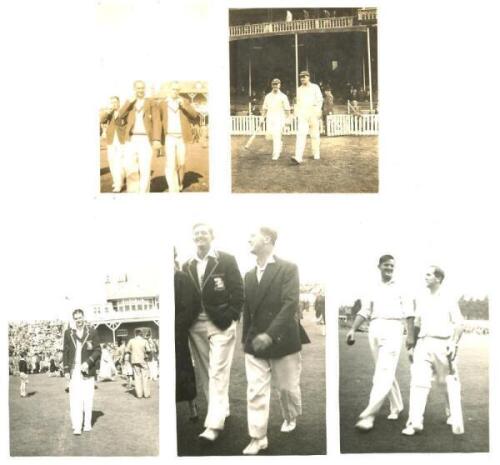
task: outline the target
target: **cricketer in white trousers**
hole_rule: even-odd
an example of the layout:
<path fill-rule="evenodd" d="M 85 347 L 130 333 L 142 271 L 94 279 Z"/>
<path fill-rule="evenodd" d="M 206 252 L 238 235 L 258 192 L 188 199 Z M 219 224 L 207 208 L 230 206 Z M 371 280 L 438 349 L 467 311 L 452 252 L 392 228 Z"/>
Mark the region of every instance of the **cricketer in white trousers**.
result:
<path fill-rule="evenodd" d="M 132 364 L 134 375 L 134 380 L 135 390 L 137 398 L 150 398 L 151 394 L 149 382 L 150 376 L 149 367 L 147 363 L 140 363 Z"/>
<path fill-rule="evenodd" d="M 403 409 L 403 402 L 399 386 L 395 376 L 400 354 L 403 337 L 403 324 L 401 319 L 386 319 L 378 318 L 370 321 L 369 334 L 369 343 L 373 358 L 375 362 L 375 372 L 373 378 L 373 382 L 368 405 L 360 415 L 360 418 L 374 417 L 382 406 L 387 396 L 389 396 L 390 406 L 390 413 L 399 414 Z"/>
<path fill-rule="evenodd" d="M 180 193 L 181 188 L 178 170 L 180 166 L 185 165 L 186 146 L 183 139 L 182 134 L 175 135 L 167 134 L 165 138 L 166 164 L 166 170 L 165 175 L 168 185 L 169 192 Z"/>
<path fill-rule="evenodd" d="M 204 425 L 207 428 L 222 430 L 226 419 L 230 415 L 229 394 L 230 371 L 232 363 L 236 341 L 236 322 L 233 322 L 229 328 L 222 330 L 217 327 L 209 320 L 198 319 L 189 330 L 189 341 L 197 376 L 201 383 L 208 405 L 208 410 Z"/>
<path fill-rule="evenodd" d="M 273 148 L 272 159 L 277 160 L 281 154 L 282 148 L 282 134 L 286 119 L 290 111 L 290 107 L 288 97 L 279 90 L 276 92 L 270 92 L 265 97 L 262 109 L 266 112 L 267 136 L 271 136 L 273 143 Z"/>
<path fill-rule="evenodd" d="M 298 119 L 298 124 L 296 138 L 296 143 L 295 158 L 298 162 L 302 162 L 307 139 L 307 133 L 311 138 L 311 147 L 314 160 L 320 158 L 320 121 L 323 98 L 319 86 L 310 82 L 307 86 L 301 85 L 297 91 L 297 104 L 294 112 Z"/>
<path fill-rule="evenodd" d="M 426 293 L 415 300 L 415 326 L 420 328 L 418 339 L 414 350 L 413 363 L 411 369 L 411 381 L 408 425 L 418 428 L 423 428 L 424 413 L 428 395 L 430 391 L 434 375 L 440 385 L 446 389 L 446 377 L 454 371 L 454 381 L 457 386 L 457 392 L 460 392 L 460 385 L 456 363 L 456 359 L 450 362 L 448 358 L 449 348 L 454 348 L 453 336 L 457 330 L 461 331 L 463 323 L 463 317 L 456 299 L 444 293 L 438 291 L 434 293 Z M 462 422 L 461 406 L 459 406 L 457 414 L 460 418 L 449 418 L 453 427 Z M 448 395 L 446 395 L 446 411 L 449 416 L 449 402 Z M 457 403 L 461 404 L 460 393 L 458 399 L 454 399 Z"/>
<path fill-rule="evenodd" d="M 262 359 L 249 354 L 245 354 L 245 367 L 248 384 L 247 391 L 247 413 L 249 434 L 251 438 L 259 439 L 266 436 L 268 426 L 271 390 L 271 382 L 275 384 L 277 391 L 283 419 L 290 422 L 296 419 L 302 412 L 300 380 L 302 365 L 301 353 L 297 352 L 280 358 L 274 359 Z"/>
<path fill-rule="evenodd" d="M 94 377 L 84 377 L 81 372 L 81 365 L 75 365 L 69 383 L 70 416 L 73 430 L 80 431 L 82 427 L 82 422 L 84 425 L 84 429 L 90 429 L 91 425 L 94 393 L 94 386 L 95 382 Z"/>
<path fill-rule="evenodd" d="M 112 186 L 114 192 L 120 192 L 123 186 L 123 182 L 125 178 L 124 157 L 124 145 L 119 142 L 116 136 L 112 144 L 107 145 L 107 152 L 108 162 L 112 179 Z"/>
<path fill-rule="evenodd" d="M 446 392 L 446 378 L 450 373 L 450 369 L 449 364 L 451 364 L 459 383 L 456 359 L 451 362 L 448 361 L 447 350 L 450 344 L 450 339 L 426 336 L 419 338 L 415 347 L 411 372 L 411 383 L 410 394 L 409 415 L 407 424 L 410 424 L 419 428 L 423 428 L 424 414 L 428 396 L 432 385 L 432 381 L 435 375 L 437 381 Z M 449 402 L 447 394 L 445 397 L 446 405 L 446 412 L 449 416 Z"/>
<path fill-rule="evenodd" d="M 127 183 L 127 193 L 146 193 L 150 191 L 151 168 L 152 158 L 152 148 L 147 135 L 137 135 L 133 134 L 130 138 L 129 142 L 125 145 L 124 164 L 125 175 Z"/>

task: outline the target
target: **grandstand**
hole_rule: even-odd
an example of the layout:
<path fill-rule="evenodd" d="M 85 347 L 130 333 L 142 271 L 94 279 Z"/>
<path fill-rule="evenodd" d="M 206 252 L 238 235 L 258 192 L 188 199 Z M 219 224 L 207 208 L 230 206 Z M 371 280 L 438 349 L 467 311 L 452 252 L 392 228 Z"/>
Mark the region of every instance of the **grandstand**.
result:
<path fill-rule="evenodd" d="M 270 89 L 271 78 L 278 77 L 282 83 L 281 89 L 293 104 L 298 84 L 298 72 L 305 69 L 311 73 L 311 81 L 319 84 L 322 89 L 331 88 L 334 96 L 334 114 L 348 114 L 348 101 L 358 100 L 361 113 L 374 114 L 377 108 L 378 84 L 377 55 L 377 12 L 375 8 L 345 8 L 325 9 L 316 8 L 312 9 L 232 9 L 229 13 L 231 116 L 244 116 L 259 115 L 264 96 Z"/>
<path fill-rule="evenodd" d="M 101 342 L 115 342 L 119 339 L 127 340 L 134 336 L 135 328 L 149 329 L 154 339 L 159 339 L 159 295 L 158 290 L 145 284 L 131 274 L 122 274 L 113 277 L 109 275 L 105 282 L 105 302 L 91 306 L 85 309 L 87 320 L 97 329 Z"/>

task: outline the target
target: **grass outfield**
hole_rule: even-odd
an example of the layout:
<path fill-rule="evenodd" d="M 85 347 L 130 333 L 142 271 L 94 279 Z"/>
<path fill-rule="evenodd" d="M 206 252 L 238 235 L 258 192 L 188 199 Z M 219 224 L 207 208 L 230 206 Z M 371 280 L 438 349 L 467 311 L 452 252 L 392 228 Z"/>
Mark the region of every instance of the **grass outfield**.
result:
<path fill-rule="evenodd" d="M 489 407 L 488 398 L 489 392 L 488 369 L 488 337 L 470 334 L 464 334 L 459 349 L 459 369 L 462 385 L 462 401 L 465 429 L 465 435 L 452 435 L 451 428 L 445 423 L 444 404 L 444 395 L 436 385 L 432 388 L 426 408 L 424 432 L 409 438 L 401 434 L 407 420 L 410 376 L 410 366 L 405 348 L 402 350 L 397 373 L 397 378 L 400 385 L 405 407 L 404 412 L 397 421 L 385 420 L 389 410 L 388 400 L 377 417 L 374 429 L 365 433 L 357 431 L 354 427 L 358 415 L 364 408 L 368 401 L 374 367 L 370 352 L 366 333 L 358 333 L 355 345 L 349 347 L 344 343 L 347 330 L 343 329 L 339 333 L 340 347 L 340 386 L 339 390 L 340 408 L 340 440 L 342 453 L 395 452 L 487 452 L 489 448 Z"/>
<path fill-rule="evenodd" d="M 269 448 L 260 455 L 318 455 L 326 453 L 325 399 L 326 395 L 325 380 L 325 362 L 324 337 L 320 333 L 320 327 L 308 320 L 313 312 L 308 312 L 302 322 L 312 342 L 303 346 L 303 367 L 301 379 L 303 414 L 298 420 L 296 431 L 286 434 L 280 432 L 282 418 L 277 397 L 274 391 L 271 398 L 270 419 L 268 429 Z M 244 359 L 239 331 L 231 373 L 230 392 L 230 401 L 231 415 L 226 422 L 225 429 L 215 444 L 207 447 L 199 443 L 197 436 L 203 429 L 203 421 L 206 414 L 206 403 L 203 394 L 199 395 L 197 401 L 200 412 L 200 419 L 198 423 L 190 423 L 188 419 L 189 414 L 186 402 L 178 403 L 177 410 L 178 455 L 239 455 L 249 442 L 247 426 L 246 401 L 246 381 L 244 367 Z M 198 392 L 203 393 L 199 385 Z"/>
<path fill-rule="evenodd" d="M 183 192 L 209 192 L 209 167 L 208 148 L 201 143 L 188 143 L 186 146 L 185 187 Z M 168 187 L 165 177 L 165 170 L 166 156 L 155 156 L 152 158 L 151 175 L 151 188 L 150 192 L 168 192 Z M 100 152 L 100 185 L 101 193 L 110 193 L 112 190 L 112 181 L 107 158 L 107 152 L 105 144 L 102 144 Z"/>
<path fill-rule="evenodd" d="M 244 152 L 243 147 L 249 138 L 248 136 L 232 136 L 232 191 L 236 193 L 329 193 L 378 193 L 378 136 L 357 136 L 321 137 L 321 159 L 316 161 L 312 159 L 310 141 L 308 137 L 304 158 L 304 163 L 300 166 L 291 165 L 289 159 L 295 153 L 295 136 L 283 136 L 283 150 L 279 161 L 271 161 L 272 141 L 267 141 L 264 136 L 257 136 L 249 150 Z"/>
<path fill-rule="evenodd" d="M 76 437 L 72 433 L 69 411 L 69 394 L 65 393 L 66 380 L 60 377 L 50 378 L 45 374 L 29 375 L 28 398 L 19 397 L 19 377 L 9 376 L 10 436 L 10 456 L 157 456 L 159 443 L 158 436 L 158 382 L 152 383 L 152 399 L 137 399 L 125 389 L 123 380 L 109 382 L 97 383 L 98 388 L 95 392 L 93 411 L 94 430 Z"/>

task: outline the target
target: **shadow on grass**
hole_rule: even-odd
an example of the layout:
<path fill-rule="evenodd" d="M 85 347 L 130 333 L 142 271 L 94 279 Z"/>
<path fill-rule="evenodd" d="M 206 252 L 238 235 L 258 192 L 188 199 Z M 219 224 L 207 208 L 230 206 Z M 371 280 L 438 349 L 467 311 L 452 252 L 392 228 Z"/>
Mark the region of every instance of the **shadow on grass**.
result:
<path fill-rule="evenodd" d="M 30 391 L 32 392 L 28 392 L 26 396 L 29 397 L 31 397 L 35 395 L 36 393 L 37 395 L 37 391 Z"/>
<path fill-rule="evenodd" d="M 203 178 L 203 175 L 199 173 L 191 171 L 187 171 L 189 172 L 186 172 L 183 180 L 183 184 L 182 189 L 186 189 L 191 186 L 191 185 L 199 182 L 199 179 Z"/>
<path fill-rule="evenodd" d="M 92 426 L 94 426 L 100 417 L 104 416 L 104 413 L 101 411 L 97 411 L 93 410 L 92 413 L 92 417 L 91 422 Z"/>
<path fill-rule="evenodd" d="M 153 192 L 164 192 L 167 190 L 168 186 L 166 181 L 165 176 L 156 176 L 158 177 L 154 177 L 151 181 L 150 191 Z"/>

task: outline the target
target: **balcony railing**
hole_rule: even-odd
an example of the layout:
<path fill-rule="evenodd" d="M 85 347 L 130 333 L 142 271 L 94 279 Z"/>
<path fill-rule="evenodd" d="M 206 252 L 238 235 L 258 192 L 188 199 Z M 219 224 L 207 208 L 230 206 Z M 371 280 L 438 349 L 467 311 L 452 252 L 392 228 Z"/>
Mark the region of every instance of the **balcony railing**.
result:
<path fill-rule="evenodd" d="M 320 18 L 266 23 L 252 24 L 234 26 L 230 26 L 230 38 L 235 38 L 249 36 L 270 35 L 274 34 L 311 32 L 315 31 L 330 30 L 352 27 L 354 24 L 354 18 L 350 16 L 346 17 Z"/>
<path fill-rule="evenodd" d="M 107 321 L 124 320 L 158 319 L 160 313 L 159 308 L 156 308 L 144 310 L 115 310 L 110 306 L 105 306 L 98 309 L 94 309 L 93 314 L 88 318 L 94 323 Z"/>
<path fill-rule="evenodd" d="M 358 19 L 360 22 L 375 21 L 377 20 L 377 9 L 375 8 L 368 8 L 366 9 L 362 9 L 358 10 Z"/>

